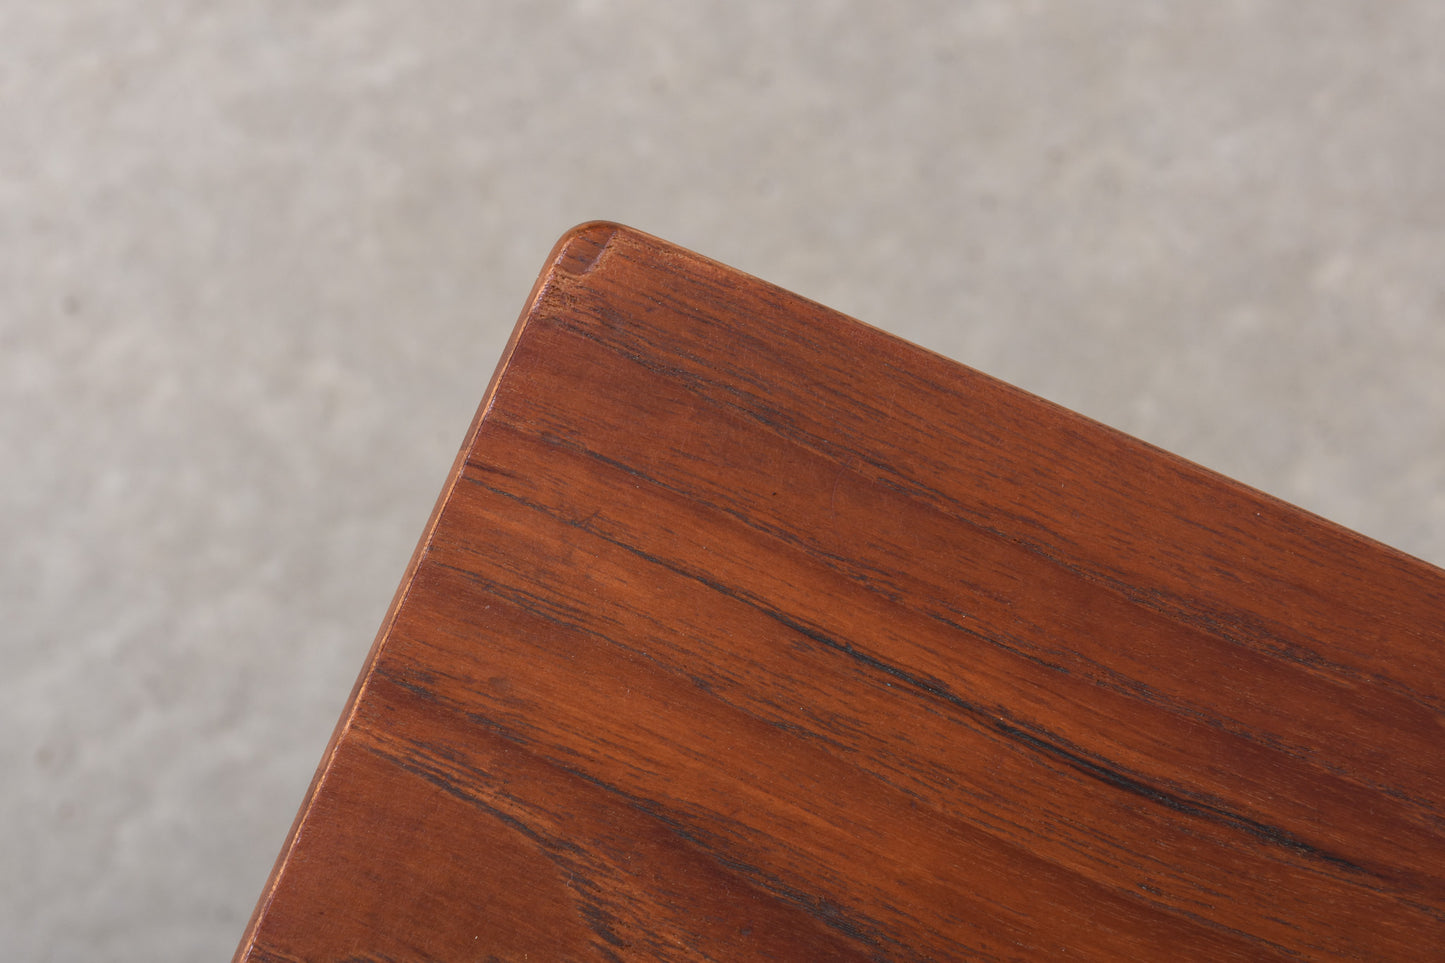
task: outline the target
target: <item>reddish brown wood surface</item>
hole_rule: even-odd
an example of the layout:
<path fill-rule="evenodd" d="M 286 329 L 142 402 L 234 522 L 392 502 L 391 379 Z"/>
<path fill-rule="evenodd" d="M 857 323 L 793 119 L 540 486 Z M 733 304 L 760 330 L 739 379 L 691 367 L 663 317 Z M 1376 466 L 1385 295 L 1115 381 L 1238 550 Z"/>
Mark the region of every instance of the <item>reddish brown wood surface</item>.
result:
<path fill-rule="evenodd" d="M 590 224 L 564 237 L 537 286 L 237 956 L 245 960 L 872 960 L 1445 958 L 1445 573 L 977 373 L 742 274 L 624 228 Z"/>

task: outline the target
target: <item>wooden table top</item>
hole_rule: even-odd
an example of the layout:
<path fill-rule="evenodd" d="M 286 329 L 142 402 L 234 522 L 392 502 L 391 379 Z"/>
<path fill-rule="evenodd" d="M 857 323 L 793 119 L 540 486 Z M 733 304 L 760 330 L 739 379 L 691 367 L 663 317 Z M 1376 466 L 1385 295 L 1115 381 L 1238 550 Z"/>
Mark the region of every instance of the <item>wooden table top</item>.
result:
<path fill-rule="evenodd" d="M 588 960 L 1445 959 L 1445 572 L 763 282 L 624 227 L 591 223 L 562 238 L 538 281 L 236 956 L 239 961 Z"/>

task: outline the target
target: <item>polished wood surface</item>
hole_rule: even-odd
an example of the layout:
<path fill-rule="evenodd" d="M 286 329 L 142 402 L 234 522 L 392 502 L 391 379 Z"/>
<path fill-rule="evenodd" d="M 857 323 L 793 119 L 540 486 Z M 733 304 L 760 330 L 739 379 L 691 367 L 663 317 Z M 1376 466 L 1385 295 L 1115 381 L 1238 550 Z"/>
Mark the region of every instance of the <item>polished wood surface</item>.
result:
<path fill-rule="evenodd" d="M 564 236 L 534 291 L 240 948 L 238 960 L 873 960 L 1445 958 L 1445 573 L 1114 431 L 757 280 L 623 227 L 593 223 Z"/>

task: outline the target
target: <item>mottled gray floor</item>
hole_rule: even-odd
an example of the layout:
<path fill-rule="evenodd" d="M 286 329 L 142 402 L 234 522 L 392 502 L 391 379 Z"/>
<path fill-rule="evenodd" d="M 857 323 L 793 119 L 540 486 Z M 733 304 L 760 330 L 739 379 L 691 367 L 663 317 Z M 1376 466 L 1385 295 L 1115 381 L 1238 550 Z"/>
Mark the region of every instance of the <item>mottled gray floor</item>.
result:
<path fill-rule="evenodd" d="M 205 960 L 230 954 L 532 279 L 557 234 L 584 218 L 618 219 L 756 273 L 1438 563 L 1445 559 L 1445 12 L 1440 3 L 686 3 L 477 3 L 4 1 L 0 3 L 0 450 L 0 954 L 7 960 Z"/>

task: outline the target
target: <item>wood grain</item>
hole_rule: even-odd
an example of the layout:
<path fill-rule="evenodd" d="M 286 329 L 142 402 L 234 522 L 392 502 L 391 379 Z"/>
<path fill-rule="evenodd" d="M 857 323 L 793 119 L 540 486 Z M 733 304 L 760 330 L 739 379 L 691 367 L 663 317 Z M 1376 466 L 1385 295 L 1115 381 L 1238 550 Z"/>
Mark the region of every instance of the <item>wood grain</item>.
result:
<path fill-rule="evenodd" d="M 562 238 L 537 284 L 241 946 L 237 960 L 592 960 L 1445 959 L 1445 573 L 1121 434 L 752 278 L 624 227 L 591 223 Z"/>

